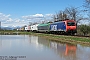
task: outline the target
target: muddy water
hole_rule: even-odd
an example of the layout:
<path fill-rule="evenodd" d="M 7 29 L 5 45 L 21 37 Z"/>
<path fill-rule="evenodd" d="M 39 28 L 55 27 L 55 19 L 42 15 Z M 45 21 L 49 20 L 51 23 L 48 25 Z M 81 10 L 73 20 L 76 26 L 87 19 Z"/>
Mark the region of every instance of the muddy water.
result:
<path fill-rule="evenodd" d="M 57 42 L 46 40 L 45 38 L 37 37 L 39 36 L 24 35 L 0 35 L 0 60 L 90 60 L 90 47 L 86 46 L 78 45 L 80 44 L 74 45 L 68 44 Z"/>

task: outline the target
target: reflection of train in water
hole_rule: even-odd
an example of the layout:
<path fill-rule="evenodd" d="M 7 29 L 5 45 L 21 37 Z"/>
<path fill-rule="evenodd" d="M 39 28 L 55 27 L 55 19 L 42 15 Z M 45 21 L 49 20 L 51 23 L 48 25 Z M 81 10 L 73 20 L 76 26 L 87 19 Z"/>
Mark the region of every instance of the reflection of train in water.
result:
<path fill-rule="evenodd" d="M 37 24 L 29 26 L 31 28 L 28 29 L 27 27 L 27 30 L 25 26 L 25 30 L 35 31 L 39 32 L 43 32 L 54 33 L 60 33 L 60 34 L 64 33 L 71 34 L 75 34 L 77 32 L 77 28 L 76 21 L 74 20 L 62 20 L 64 21 L 60 21 L 51 23 Z"/>
<path fill-rule="evenodd" d="M 31 39 L 30 37 L 30 43 L 34 45 L 36 48 L 41 50 L 45 48 L 49 48 L 51 52 L 52 51 L 53 51 L 58 55 L 59 55 L 60 58 L 64 58 L 64 60 L 76 60 L 76 54 L 77 46 L 76 45 L 68 44 L 60 43 L 52 41 L 47 40 L 41 37 L 31 36 L 30 35 Z"/>
<path fill-rule="evenodd" d="M 75 57 L 76 53 L 76 50 L 77 46 L 76 45 L 68 44 L 64 44 L 53 42 L 51 42 L 50 47 L 56 51 L 57 51 L 58 54 L 61 54 L 59 55 L 64 57 L 67 56 L 72 56 L 72 58 Z"/>
<path fill-rule="evenodd" d="M 61 59 L 58 60 L 84 60 L 82 59 L 86 60 L 84 59 L 89 60 L 90 60 L 90 54 L 89 50 L 90 52 L 90 47 L 84 46 L 77 44 L 78 45 L 69 44 L 61 43 L 53 41 L 48 40 L 44 38 L 35 36 L 30 36 L 30 41 L 29 39 L 30 44 L 36 47 L 36 49 L 40 50 L 41 51 L 42 50 L 42 52 L 46 52 L 44 51 L 43 50 L 46 50 L 47 54 L 48 52 L 47 53 L 48 49 L 50 53 L 53 52 L 55 53 L 55 55 L 51 54 L 54 56 L 56 55 L 57 56 Z M 26 39 L 26 41 L 27 41 L 27 40 Z M 44 56 L 44 55 L 43 54 L 43 56 Z M 82 56 L 83 56 L 83 57 L 82 58 Z M 52 58 L 52 57 L 51 56 L 51 58 Z M 50 60 L 50 59 L 49 58 L 49 60 Z M 54 58 L 54 60 L 55 60 L 55 59 Z M 57 60 L 57 59 L 56 58 L 56 60 Z"/>
<path fill-rule="evenodd" d="M 66 44 L 66 48 L 65 55 L 69 55 L 70 53 L 73 54 L 71 53 L 76 54 L 76 47 L 77 46 L 73 45 Z"/>

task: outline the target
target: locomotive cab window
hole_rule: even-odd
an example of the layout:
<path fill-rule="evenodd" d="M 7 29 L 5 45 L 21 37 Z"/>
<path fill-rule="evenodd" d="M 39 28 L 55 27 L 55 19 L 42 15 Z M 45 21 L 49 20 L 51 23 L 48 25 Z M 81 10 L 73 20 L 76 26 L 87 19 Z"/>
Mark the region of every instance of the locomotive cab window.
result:
<path fill-rule="evenodd" d="M 67 25 L 70 26 L 75 26 L 75 22 L 67 22 Z"/>

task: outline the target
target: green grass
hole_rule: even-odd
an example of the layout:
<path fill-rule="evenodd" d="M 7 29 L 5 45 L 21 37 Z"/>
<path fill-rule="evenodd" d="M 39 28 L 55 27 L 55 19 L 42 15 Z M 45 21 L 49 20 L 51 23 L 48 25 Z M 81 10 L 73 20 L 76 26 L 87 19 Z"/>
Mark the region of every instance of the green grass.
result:
<path fill-rule="evenodd" d="M 90 37 L 82 37 L 70 36 L 59 35 L 47 34 L 40 34 L 36 33 L 37 35 L 42 36 L 46 36 L 59 39 L 62 38 L 60 39 L 64 39 L 68 40 L 69 38 L 69 40 L 80 41 L 86 42 L 90 42 Z"/>
<path fill-rule="evenodd" d="M 69 36 L 59 35 L 47 34 L 40 34 L 36 33 L 33 35 L 37 35 L 43 37 L 44 37 L 50 40 L 62 42 L 67 43 L 74 44 L 78 44 L 78 43 L 83 45 L 87 45 L 90 46 L 90 37 L 81 37 Z"/>

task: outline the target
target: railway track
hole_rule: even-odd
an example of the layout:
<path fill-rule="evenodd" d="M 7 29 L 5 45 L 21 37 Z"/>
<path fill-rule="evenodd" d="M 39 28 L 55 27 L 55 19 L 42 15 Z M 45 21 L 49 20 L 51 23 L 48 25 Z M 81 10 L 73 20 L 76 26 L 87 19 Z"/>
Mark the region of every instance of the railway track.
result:
<path fill-rule="evenodd" d="M 62 34 L 55 34 L 53 35 L 58 35 L 69 36 L 81 37 L 86 37 L 90 38 L 90 36 L 86 36 L 80 35 L 74 35 Z"/>

